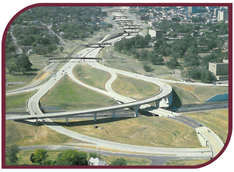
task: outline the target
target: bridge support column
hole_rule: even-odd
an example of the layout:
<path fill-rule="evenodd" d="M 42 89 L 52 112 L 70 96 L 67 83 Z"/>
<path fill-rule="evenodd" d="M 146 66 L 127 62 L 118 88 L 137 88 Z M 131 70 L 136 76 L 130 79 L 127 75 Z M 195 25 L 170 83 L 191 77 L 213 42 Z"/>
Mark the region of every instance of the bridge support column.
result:
<path fill-rule="evenodd" d="M 97 113 L 94 113 L 94 120 L 96 123 L 97 119 Z"/>
<path fill-rule="evenodd" d="M 138 112 L 139 106 L 134 106 L 134 116 L 137 117 L 138 117 Z"/>
<path fill-rule="evenodd" d="M 66 117 L 66 125 L 68 125 L 68 117 Z"/>
<path fill-rule="evenodd" d="M 161 101 L 155 101 L 155 104 L 156 108 L 159 108 L 159 102 Z"/>
<path fill-rule="evenodd" d="M 36 119 L 36 126 L 38 126 L 38 119 Z"/>
<path fill-rule="evenodd" d="M 115 111 L 113 111 L 112 114 L 113 118 L 115 118 Z"/>

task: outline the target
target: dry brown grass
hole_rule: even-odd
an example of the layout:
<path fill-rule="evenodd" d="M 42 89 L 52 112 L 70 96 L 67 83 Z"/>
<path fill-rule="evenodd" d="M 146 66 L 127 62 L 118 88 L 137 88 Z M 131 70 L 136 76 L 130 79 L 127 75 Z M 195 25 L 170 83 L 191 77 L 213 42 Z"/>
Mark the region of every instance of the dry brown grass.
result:
<path fill-rule="evenodd" d="M 61 144 L 66 143 L 77 142 L 77 140 L 74 140 L 62 134 L 56 132 L 45 126 L 36 126 L 28 124 L 18 122 L 10 121 L 6 121 L 6 145 L 16 144 L 20 146 L 34 145 L 38 145 Z"/>
<path fill-rule="evenodd" d="M 209 161 L 210 160 L 171 160 L 167 161 L 165 165 L 170 166 L 193 166 L 203 164 Z"/>
<path fill-rule="evenodd" d="M 200 144 L 197 138 L 195 130 L 188 126 L 179 122 L 162 117 L 159 118 L 155 117 L 140 117 L 136 118 L 118 118 L 114 119 L 110 118 L 106 119 L 98 119 L 96 123 L 92 120 L 83 120 L 69 121 L 69 125 L 65 127 L 79 133 L 93 137 L 111 141 L 136 145 L 148 146 L 159 147 L 195 147 L 200 147 Z M 107 130 L 94 129 L 94 124 L 105 128 Z M 65 125 L 65 121 L 59 121 L 61 125 Z"/>
<path fill-rule="evenodd" d="M 206 126 L 213 130 L 219 136 L 221 140 L 225 143 L 227 138 L 228 132 L 228 109 L 218 109 L 214 110 L 199 112 L 194 112 L 183 114 L 190 117 L 196 119 Z"/>
<path fill-rule="evenodd" d="M 160 87 L 154 84 L 140 80 L 131 78 L 130 77 L 126 77 L 122 75 L 118 75 L 117 79 L 113 82 L 112 86 L 113 90 L 122 95 L 127 96 L 125 97 L 130 97 L 134 99 L 138 100 L 150 97 L 160 92 Z"/>

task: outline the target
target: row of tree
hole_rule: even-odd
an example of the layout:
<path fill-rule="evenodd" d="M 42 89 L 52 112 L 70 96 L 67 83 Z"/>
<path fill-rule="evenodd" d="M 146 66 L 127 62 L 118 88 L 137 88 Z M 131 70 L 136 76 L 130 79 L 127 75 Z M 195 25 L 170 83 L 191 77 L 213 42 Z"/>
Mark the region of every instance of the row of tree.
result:
<path fill-rule="evenodd" d="M 125 39 L 119 42 L 115 43 L 115 50 L 128 55 L 132 56 L 137 59 L 143 61 L 148 61 L 155 65 L 160 65 L 164 64 L 171 69 L 176 69 L 179 65 L 181 70 L 183 70 L 183 76 L 194 79 L 199 79 L 203 82 L 210 83 L 215 81 L 215 77 L 208 69 L 208 62 L 222 62 L 222 60 L 228 58 L 228 53 L 224 53 L 219 49 L 212 49 L 211 54 L 202 58 L 199 56 L 200 50 L 198 46 L 198 42 L 196 38 L 190 34 L 185 34 L 184 37 L 179 40 L 177 40 L 170 44 L 163 38 L 156 41 L 152 50 L 147 50 L 146 48 L 150 41 L 150 36 L 143 37 L 139 35 L 133 38 L 129 39 Z M 145 64 L 143 67 L 147 73 L 153 70 L 150 65 Z M 170 60 L 164 63 L 164 56 L 170 56 Z M 195 78 L 195 71 L 199 71 L 199 75 Z M 180 58 L 181 63 L 177 62 Z M 198 70 L 193 70 L 195 68 Z"/>
<path fill-rule="evenodd" d="M 106 12 L 102 12 L 101 7 L 37 7 L 28 10 L 22 13 L 14 20 L 13 24 L 20 24 L 20 25 L 24 22 L 24 24 L 28 24 L 24 21 L 28 21 L 30 25 L 30 21 L 36 21 L 36 23 L 51 23 L 55 24 L 56 23 L 67 22 L 73 19 L 77 22 L 87 22 L 91 21 L 92 18 L 97 16 L 102 17 L 108 16 Z"/>
<path fill-rule="evenodd" d="M 9 73 L 11 74 L 15 72 L 22 72 L 23 74 L 31 70 L 32 63 L 29 61 L 29 57 L 25 54 L 19 54 L 21 55 L 16 54 L 16 48 L 17 48 L 13 43 L 12 37 L 11 37 L 10 33 L 8 33 L 6 39 L 6 68 L 7 68 Z"/>
<path fill-rule="evenodd" d="M 49 155 L 48 155 L 46 150 L 42 149 L 35 149 L 37 150 L 33 153 L 32 153 L 30 157 L 30 161 L 36 165 L 50 165 L 69 166 L 87 166 L 88 164 L 88 156 L 86 152 L 74 150 L 65 150 L 58 154 L 56 160 L 52 160 L 48 159 Z M 6 165 L 17 165 L 19 159 L 17 155 L 19 151 L 19 147 L 16 145 L 6 146 Z M 110 165 L 119 166 L 126 166 L 127 164 L 126 160 L 122 158 L 117 158 L 117 159 L 110 164 Z M 90 153 L 89 158 L 93 157 L 94 158 L 98 157 L 97 153 Z M 29 164 L 25 164 L 23 165 L 27 165 Z"/>
<path fill-rule="evenodd" d="M 147 48 L 151 39 L 151 37 L 148 33 L 145 37 L 141 36 L 138 35 L 130 39 L 124 39 L 120 41 L 115 43 L 114 48 L 114 50 L 132 56 L 137 59 L 141 61 L 147 61 L 151 62 L 155 65 L 159 65 L 164 63 L 162 55 L 158 54 L 159 53 L 153 50 L 149 51 L 143 48 Z M 149 66 L 145 65 L 144 68 L 147 71 L 151 71 L 151 69 Z"/>
<path fill-rule="evenodd" d="M 44 26 L 38 27 L 34 26 L 30 26 L 22 27 L 22 25 L 14 25 L 13 30 L 13 34 L 16 38 L 17 40 L 17 44 L 20 46 L 34 46 L 34 47 L 39 45 L 46 46 L 54 44 L 59 44 L 59 40 L 57 37 L 50 34 L 48 34 L 48 29 Z"/>

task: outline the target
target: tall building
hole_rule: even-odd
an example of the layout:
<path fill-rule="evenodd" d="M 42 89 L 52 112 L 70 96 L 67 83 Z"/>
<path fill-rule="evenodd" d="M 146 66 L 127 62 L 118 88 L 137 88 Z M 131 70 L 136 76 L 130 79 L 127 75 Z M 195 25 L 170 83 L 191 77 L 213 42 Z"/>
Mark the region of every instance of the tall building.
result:
<path fill-rule="evenodd" d="M 222 21 L 226 21 L 224 22 L 228 21 L 228 11 L 227 10 L 223 11 L 219 10 L 218 12 L 217 19 L 218 22 Z"/>
<path fill-rule="evenodd" d="M 198 11 L 198 7 L 194 6 L 192 7 L 188 7 L 188 12 L 191 13 L 197 13 Z"/>
<path fill-rule="evenodd" d="M 214 11 L 214 16 L 217 17 L 218 15 L 218 13 L 219 9 L 215 8 Z"/>
<path fill-rule="evenodd" d="M 163 37 L 163 32 L 160 30 L 156 30 L 156 39 L 159 39 Z"/>

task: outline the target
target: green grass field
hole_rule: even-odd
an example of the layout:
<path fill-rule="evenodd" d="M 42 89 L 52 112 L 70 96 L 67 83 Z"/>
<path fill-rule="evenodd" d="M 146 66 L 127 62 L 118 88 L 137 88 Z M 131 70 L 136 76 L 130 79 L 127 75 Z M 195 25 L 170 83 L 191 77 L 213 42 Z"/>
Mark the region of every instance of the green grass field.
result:
<path fill-rule="evenodd" d="M 117 75 L 117 79 L 113 82 L 112 87 L 113 90 L 118 93 L 127 97 L 129 97 L 138 100 L 151 97 L 154 95 L 155 95 L 160 92 L 160 87 L 154 84 L 140 80 L 128 77 L 121 75 Z"/>
<path fill-rule="evenodd" d="M 87 65 L 83 64 L 84 65 L 77 65 L 73 70 L 73 72 L 77 78 L 78 79 L 83 82 L 87 84 L 88 85 L 99 88 L 103 90 L 105 90 L 105 84 L 109 79 L 111 75 L 108 73 L 104 71 L 93 68 Z"/>
<path fill-rule="evenodd" d="M 73 110 L 90 109 L 107 106 L 113 105 L 117 104 L 114 99 L 108 97 L 98 93 L 90 90 L 73 82 L 70 78 L 66 76 L 66 77 L 62 78 L 54 87 L 53 89 L 49 91 L 46 95 L 42 97 L 40 101 L 42 106 L 50 106 L 57 107 L 61 108 L 65 110 Z"/>
<path fill-rule="evenodd" d="M 26 103 L 29 98 L 36 92 L 34 91 L 32 92 L 30 92 L 18 94 L 14 95 L 6 96 L 6 111 L 11 110 L 9 109 L 25 108 L 26 108 Z M 13 111 L 12 109 L 11 111 Z M 18 109 L 17 111 L 19 111 Z"/>
<path fill-rule="evenodd" d="M 197 137 L 195 130 L 188 126 L 182 123 L 162 117 L 159 118 L 155 117 L 146 117 L 142 117 L 134 118 L 117 118 L 115 119 L 111 118 L 103 119 L 99 119 L 95 123 L 93 119 L 87 120 L 70 120 L 67 127 L 64 120 L 54 120 L 54 121 L 68 129 L 85 135 L 101 139 L 122 143 L 145 146 L 162 147 L 179 147 L 184 148 L 197 147 L 201 147 L 200 143 Z M 95 129 L 93 125 L 97 125 L 106 129 L 106 130 Z"/>
<path fill-rule="evenodd" d="M 227 138 L 228 132 L 228 109 L 219 109 L 215 110 L 206 111 L 198 112 L 194 112 L 182 114 L 195 119 L 199 121 L 206 126 L 216 133 L 225 144 Z"/>

